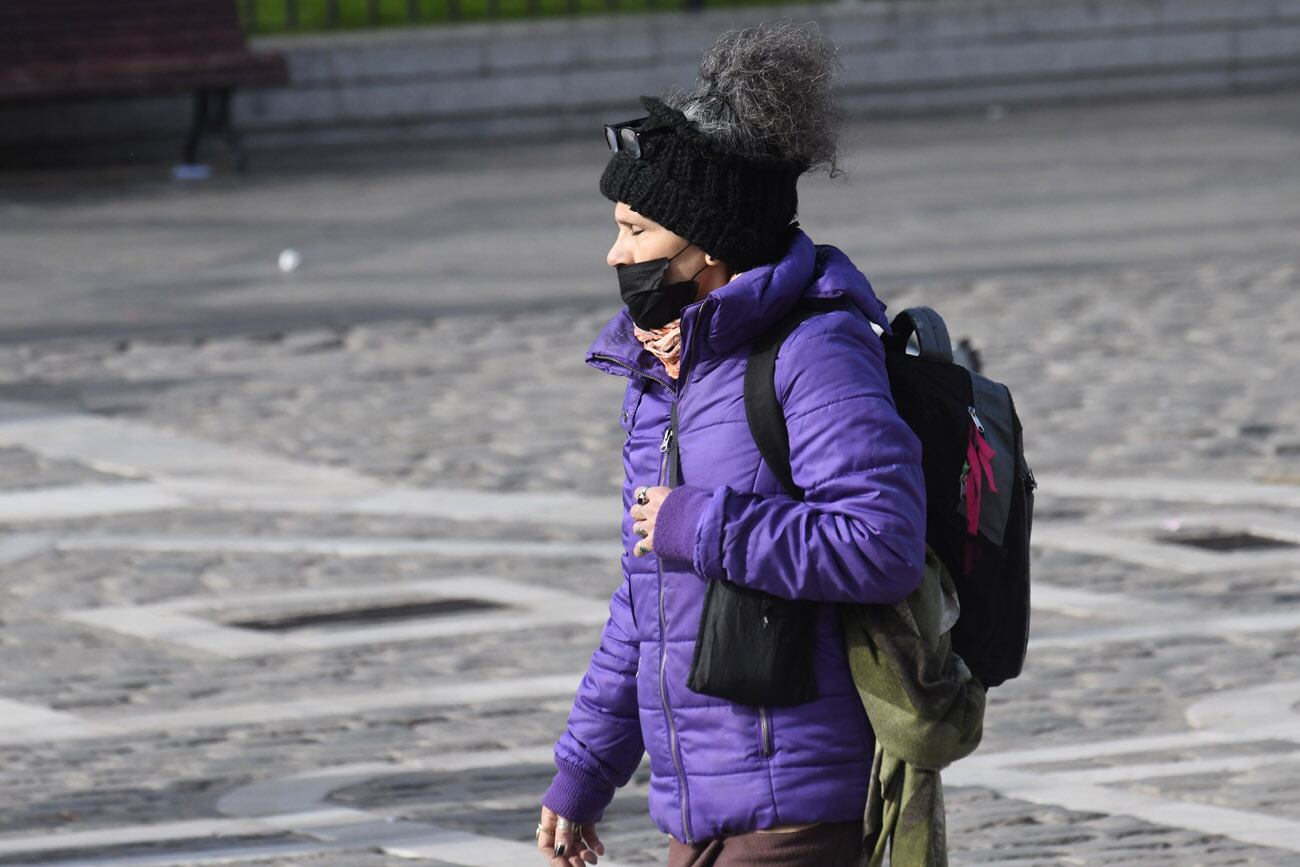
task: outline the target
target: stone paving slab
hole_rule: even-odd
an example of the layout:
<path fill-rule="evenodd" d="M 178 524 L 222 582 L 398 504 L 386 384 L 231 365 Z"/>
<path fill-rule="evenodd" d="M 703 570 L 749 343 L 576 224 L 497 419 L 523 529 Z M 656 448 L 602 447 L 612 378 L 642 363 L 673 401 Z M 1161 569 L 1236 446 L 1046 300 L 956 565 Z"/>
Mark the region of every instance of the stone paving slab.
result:
<path fill-rule="evenodd" d="M 119 481 L 119 477 L 97 471 L 78 463 L 67 461 L 52 460 L 20 448 L 0 448 L 0 484 L 5 492 L 32 490 L 65 485 Z"/>
<path fill-rule="evenodd" d="M 1272 612 L 1280 606 L 1295 606 L 1299 600 L 1294 570 L 1275 569 L 1190 575 L 1174 571 L 1140 567 L 1121 561 L 1097 556 L 1058 551 L 1042 551 L 1036 555 L 1035 574 L 1044 580 L 1070 587 L 1079 587 L 1102 593 L 1122 592 L 1158 604 L 1164 602 L 1196 606 L 1219 604 L 1228 599 L 1234 612 Z"/>
<path fill-rule="evenodd" d="M 144 512 L 106 512 L 101 514 L 53 518 L 0 525 L 5 533 L 27 536 L 47 534 L 55 541 L 67 537 L 75 540 L 98 535 L 132 535 L 142 538 L 179 539 L 196 536 L 227 536 L 234 542 L 262 539 L 278 540 L 300 537 L 333 538 L 416 538 L 489 541 L 503 539 L 525 541 L 605 541 L 617 552 L 620 543 L 605 526 L 587 527 L 582 525 L 525 523 L 503 527 L 501 522 L 462 521 L 423 514 L 298 511 L 282 512 L 255 511 L 250 509 L 220 510 L 197 505 Z M 611 508 L 618 510 L 617 499 Z"/>
<path fill-rule="evenodd" d="M 1027 803 L 979 789 L 951 789 L 945 792 L 952 863 L 968 865 L 1034 865 L 1038 867 L 1072 867 L 1083 864 L 1129 865 L 1260 865 L 1294 865 L 1300 859 L 1279 851 L 1191 831 L 1165 828 L 1125 817 L 1073 811 Z"/>
<path fill-rule="evenodd" d="M 1296 802 L 1293 789 L 1300 764 L 1295 758 L 1272 761 L 1268 766 L 1232 773 L 1192 774 L 1152 781 L 1133 781 L 1122 785 L 1129 790 L 1149 794 L 1167 795 L 1189 801 L 1230 806 L 1249 805 L 1251 809 L 1267 815 L 1300 820 L 1300 806 Z"/>

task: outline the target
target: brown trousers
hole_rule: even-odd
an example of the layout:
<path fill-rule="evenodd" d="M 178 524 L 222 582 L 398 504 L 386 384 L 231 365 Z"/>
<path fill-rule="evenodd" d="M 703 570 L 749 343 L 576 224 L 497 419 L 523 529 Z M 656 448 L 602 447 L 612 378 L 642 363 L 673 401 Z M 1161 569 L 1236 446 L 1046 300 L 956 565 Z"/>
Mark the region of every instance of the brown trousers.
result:
<path fill-rule="evenodd" d="M 856 867 L 862 854 L 863 831 L 861 822 L 819 824 L 803 830 L 786 833 L 749 833 L 688 845 L 671 839 L 667 867 Z"/>

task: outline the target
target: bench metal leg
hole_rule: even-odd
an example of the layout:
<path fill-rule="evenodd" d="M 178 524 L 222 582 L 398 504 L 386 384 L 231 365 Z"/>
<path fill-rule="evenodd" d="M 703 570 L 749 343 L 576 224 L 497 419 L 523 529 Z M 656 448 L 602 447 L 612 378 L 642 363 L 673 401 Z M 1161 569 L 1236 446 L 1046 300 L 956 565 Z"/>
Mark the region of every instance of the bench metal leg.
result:
<path fill-rule="evenodd" d="M 220 133 L 226 145 L 228 153 L 236 169 L 242 173 L 248 171 L 248 158 L 243 148 L 238 134 L 231 121 L 230 103 L 233 90 L 227 88 L 217 92 L 216 117 L 213 130 Z"/>
<path fill-rule="evenodd" d="M 198 163 L 198 152 L 204 135 L 210 132 L 221 135 L 231 159 L 238 172 L 246 172 L 248 168 L 248 157 L 243 149 L 238 135 L 231 122 L 230 104 L 232 88 L 211 89 L 195 90 L 193 120 L 184 146 L 183 159 L 186 165 Z"/>
<path fill-rule="evenodd" d="M 183 152 L 183 164 L 188 165 L 195 165 L 198 161 L 198 150 L 202 137 L 209 125 L 209 101 L 210 91 L 203 89 L 195 91 L 194 96 L 192 120 L 190 130 L 187 136 Z"/>

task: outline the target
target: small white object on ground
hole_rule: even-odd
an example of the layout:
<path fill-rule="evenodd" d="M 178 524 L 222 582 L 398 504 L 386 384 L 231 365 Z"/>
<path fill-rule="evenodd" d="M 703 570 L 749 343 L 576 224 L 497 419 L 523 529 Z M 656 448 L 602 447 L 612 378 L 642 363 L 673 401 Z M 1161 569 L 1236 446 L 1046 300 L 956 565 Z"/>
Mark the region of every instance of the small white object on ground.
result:
<path fill-rule="evenodd" d="M 297 269 L 301 263 L 301 256 L 299 252 L 292 248 L 286 248 L 279 253 L 278 264 L 281 271 L 285 273 L 289 273 Z"/>

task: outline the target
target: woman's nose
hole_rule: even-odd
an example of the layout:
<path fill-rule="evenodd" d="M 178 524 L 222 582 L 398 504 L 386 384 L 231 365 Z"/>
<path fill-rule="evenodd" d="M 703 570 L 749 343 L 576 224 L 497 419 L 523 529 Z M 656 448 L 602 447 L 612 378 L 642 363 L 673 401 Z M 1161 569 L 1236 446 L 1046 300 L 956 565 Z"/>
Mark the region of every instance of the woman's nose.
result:
<path fill-rule="evenodd" d="M 621 239 L 615 241 L 608 252 L 606 260 L 608 265 L 612 267 L 627 264 L 631 264 L 632 260 L 626 247 Z"/>

